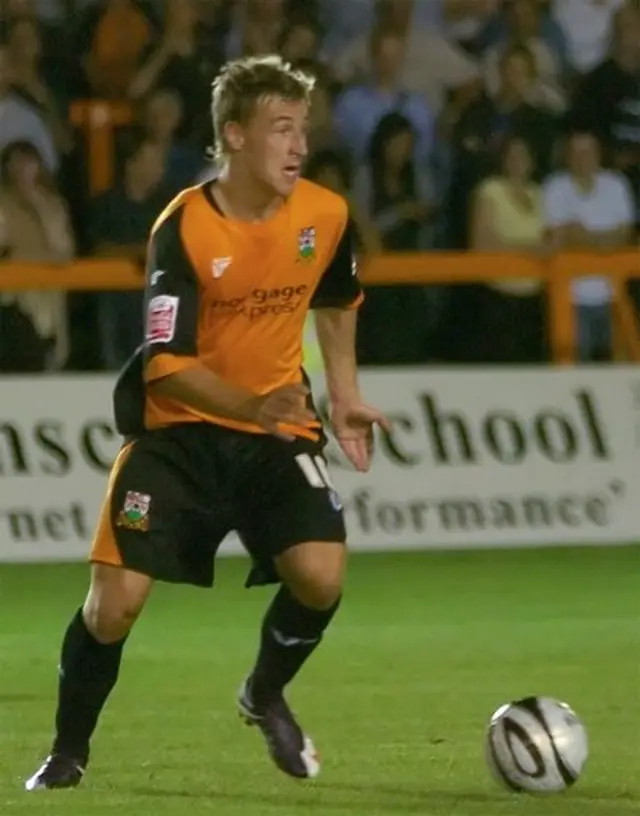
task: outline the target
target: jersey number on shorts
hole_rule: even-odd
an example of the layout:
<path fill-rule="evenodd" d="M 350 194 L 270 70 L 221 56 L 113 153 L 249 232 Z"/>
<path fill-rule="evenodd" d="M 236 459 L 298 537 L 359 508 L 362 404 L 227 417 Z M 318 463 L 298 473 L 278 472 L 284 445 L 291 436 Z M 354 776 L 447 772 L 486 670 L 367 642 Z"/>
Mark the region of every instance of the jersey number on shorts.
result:
<path fill-rule="evenodd" d="M 308 482 L 312 487 L 333 490 L 335 489 L 328 471 L 326 463 L 322 457 L 318 455 L 311 457 L 308 453 L 300 454 L 295 457 L 297 463 Z"/>

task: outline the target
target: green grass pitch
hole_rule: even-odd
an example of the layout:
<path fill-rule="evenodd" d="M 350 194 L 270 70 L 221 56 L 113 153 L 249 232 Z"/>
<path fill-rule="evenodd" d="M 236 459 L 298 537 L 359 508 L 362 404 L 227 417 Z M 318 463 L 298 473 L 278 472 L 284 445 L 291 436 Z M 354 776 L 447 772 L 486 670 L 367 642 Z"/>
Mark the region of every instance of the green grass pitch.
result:
<path fill-rule="evenodd" d="M 237 685 L 252 662 L 260 617 L 271 591 L 242 589 L 246 561 L 221 560 L 216 591 L 159 586 L 129 643 L 120 683 L 102 720 L 85 784 L 76 791 L 23 794 L 22 781 L 49 748 L 58 648 L 62 631 L 85 590 L 86 566 L 0 566 L 0 816 L 401 816 L 625 816 L 640 812 L 640 548 L 353 555 L 345 604 L 326 642 L 291 689 L 291 701 L 323 754 L 323 774 L 311 784 L 288 780 L 271 766 L 259 735 L 240 723 L 233 704 Z M 488 776 L 482 753 L 484 727 L 493 710 L 504 701 L 529 694 L 547 694 L 569 701 L 584 719 L 591 738 L 591 757 L 584 775 L 572 792 L 541 800 L 504 793 Z"/>

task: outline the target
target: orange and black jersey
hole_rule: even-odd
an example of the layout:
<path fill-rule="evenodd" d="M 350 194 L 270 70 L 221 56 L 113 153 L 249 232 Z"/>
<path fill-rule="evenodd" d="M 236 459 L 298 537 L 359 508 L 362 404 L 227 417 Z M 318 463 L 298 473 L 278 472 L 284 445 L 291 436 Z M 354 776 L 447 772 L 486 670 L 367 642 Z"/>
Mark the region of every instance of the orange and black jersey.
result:
<path fill-rule="evenodd" d="M 121 374 L 114 395 L 116 422 L 121 433 L 129 435 L 175 423 L 207 421 L 242 430 L 261 432 L 260 427 L 200 413 L 190 407 L 149 393 L 143 385 L 194 365 L 203 365 L 225 380 L 259 394 L 303 380 L 303 327 L 309 308 L 356 308 L 362 299 L 354 253 L 354 236 L 344 199 L 306 180 L 299 180 L 291 196 L 268 221 L 257 223 L 241 222 L 224 216 L 215 203 L 209 184 L 183 191 L 161 214 L 150 236 L 147 264 L 144 343 Z M 311 429 L 295 428 L 295 434 L 315 436 Z"/>

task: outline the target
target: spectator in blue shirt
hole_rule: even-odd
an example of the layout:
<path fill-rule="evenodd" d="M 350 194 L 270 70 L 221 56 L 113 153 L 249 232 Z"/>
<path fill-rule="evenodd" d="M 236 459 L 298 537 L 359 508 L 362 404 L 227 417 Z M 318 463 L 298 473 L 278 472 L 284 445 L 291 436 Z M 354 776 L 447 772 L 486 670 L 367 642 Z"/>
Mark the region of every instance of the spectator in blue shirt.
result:
<path fill-rule="evenodd" d="M 326 32 L 323 45 L 323 56 L 330 61 L 340 56 L 351 44 L 365 33 L 370 33 L 374 28 L 382 6 L 387 6 L 385 10 L 395 23 L 404 22 L 412 28 L 431 27 L 437 28 L 444 25 L 445 14 L 444 10 L 447 0 L 422 0 L 418 3 L 411 0 L 354 0 L 317 0 L 320 20 Z"/>
<path fill-rule="evenodd" d="M 421 95 L 404 90 L 400 83 L 400 77 L 403 66 L 404 52 L 404 39 L 393 31 L 374 31 L 371 40 L 372 77 L 368 83 L 356 85 L 346 89 L 338 98 L 334 113 L 336 129 L 356 165 L 361 164 L 366 157 L 371 137 L 383 116 L 394 111 L 403 115 L 411 123 L 416 135 L 415 152 L 416 162 L 427 162 L 432 150 L 435 127 L 435 117 L 427 102 Z"/>

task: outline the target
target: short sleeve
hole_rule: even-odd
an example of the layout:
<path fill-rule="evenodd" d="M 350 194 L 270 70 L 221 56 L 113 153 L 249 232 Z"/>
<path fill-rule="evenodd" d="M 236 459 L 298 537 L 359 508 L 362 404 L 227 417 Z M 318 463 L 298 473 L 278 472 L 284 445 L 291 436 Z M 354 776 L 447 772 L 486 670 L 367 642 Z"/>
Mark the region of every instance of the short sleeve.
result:
<path fill-rule="evenodd" d="M 355 229 L 351 220 L 347 220 L 345 227 L 337 245 L 335 252 L 322 277 L 311 300 L 311 309 L 332 308 L 341 308 L 346 309 L 357 308 L 363 298 L 362 290 L 358 277 L 358 267 L 355 253 L 356 241 Z"/>
<path fill-rule="evenodd" d="M 571 220 L 564 204 L 563 185 L 560 178 L 552 178 L 543 185 L 543 208 L 545 225 L 549 227 L 556 227 L 564 225 Z"/>
<path fill-rule="evenodd" d="M 197 338 L 200 293 L 198 279 L 183 243 L 180 226 L 183 209 L 171 214 L 156 230 L 150 239 L 147 260 L 145 303 L 145 326 L 144 349 L 145 379 L 151 381 L 196 364 L 198 343 Z"/>
<path fill-rule="evenodd" d="M 624 226 L 633 224 L 635 220 L 635 207 L 631 188 L 625 177 L 617 175 L 613 177 L 613 184 L 614 194 L 612 197 L 615 201 L 615 215 L 619 226 Z"/>

